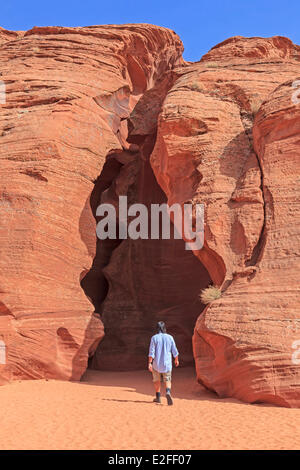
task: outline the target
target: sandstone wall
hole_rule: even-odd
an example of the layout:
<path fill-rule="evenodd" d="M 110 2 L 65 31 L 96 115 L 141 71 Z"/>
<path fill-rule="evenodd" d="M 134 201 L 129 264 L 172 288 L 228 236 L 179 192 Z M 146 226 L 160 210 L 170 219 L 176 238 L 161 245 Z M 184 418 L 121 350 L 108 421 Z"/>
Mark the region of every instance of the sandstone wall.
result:
<path fill-rule="evenodd" d="M 0 338 L 5 344 L 5 364 L 0 364 L 0 383 L 15 379 L 50 377 L 78 380 L 86 369 L 89 356 L 91 368 L 122 370 L 145 367 L 148 343 L 156 321 L 164 319 L 177 342 L 183 365 L 195 362 L 198 381 L 221 396 L 233 396 L 248 402 L 263 401 L 285 406 L 300 406 L 299 365 L 292 359 L 294 342 L 300 339 L 299 300 L 299 158 L 300 106 L 292 101 L 293 83 L 300 78 L 300 48 L 286 38 L 231 38 L 216 46 L 197 63 L 185 63 L 182 58 L 183 44 L 173 31 L 150 25 L 112 25 L 81 28 L 41 27 L 25 32 L 13 32 L 0 29 L 0 77 L 6 88 L 6 103 L 0 105 Z M 119 195 L 127 195 L 129 203 L 186 203 L 205 203 L 205 247 L 193 253 L 185 249 L 184 240 L 97 240 L 95 230 L 97 221 L 96 208 L 100 202 L 111 202 L 117 207 Z M 199 291 L 212 283 L 221 287 L 222 297 L 204 308 L 198 297 Z"/>

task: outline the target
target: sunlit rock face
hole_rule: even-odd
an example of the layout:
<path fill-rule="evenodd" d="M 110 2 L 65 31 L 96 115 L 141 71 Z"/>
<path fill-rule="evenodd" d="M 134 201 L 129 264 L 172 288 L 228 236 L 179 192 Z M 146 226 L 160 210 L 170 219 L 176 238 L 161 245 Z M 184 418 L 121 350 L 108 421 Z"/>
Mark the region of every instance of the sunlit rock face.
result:
<path fill-rule="evenodd" d="M 0 29 L 0 78 L 6 85 L 6 102 L 0 105 L 0 156 L 1 160 L 0 211 L 0 290 L 1 296 L 0 319 L 0 337 L 6 345 L 5 364 L 0 365 L 0 382 L 21 378 L 34 378 L 49 377 L 68 379 L 79 379 L 87 367 L 88 356 L 94 353 L 104 334 L 103 323 L 90 298 L 81 287 L 81 282 L 93 264 L 96 251 L 96 224 L 90 199 L 109 152 L 122 152 L 127 145 L 127 119 L 137 102 L 146 90 L 152 88 L 159 78 L 181 62 L 182 45 L 175 33 L 163 28 L 147 25 L 74 28 L 44 27 L 16 33 Z M 102 290 L 100 271 L 97 289 Z M 93 278 L 86 290 L 93 288 Z"/>
<path fill-rule="evenodd" d="M 79 379 L 85 370 L 90 356 L 90 366 L 102 370 L 126 370 L 146 367 L 148 344 L 157 320 L 164 320 L 176 340 L 183 366 L 195 362 L 198 381 L 222 396 L 233 396 L 248 402 L 263 401 L 285 406 L 300 406 L 300 378 L 296 341 L 300 340 L 299 299 L 299 257 L 299 176 L 300 107 L 295 82 L 300 79 L 300 48 L 286 38 L 231 38 L 216 46 L 197 63 L 185 63 L 182 58 L 183 45 L 174 31 L 150 25 L 112 25 L 81 28 L 41 27 L 25 32 L 13 32 L 0 29 L 0 79 L 6 88 L 5 101 L 0 103 L 0 266 L 0 384 L 14 379 L 43 378 Z M 152 204 L 201 203 L 205 206 L 204 248 L 193 251 L 186 250 L 185 239 L 155 240 L 96 240 L 96 208 L 103 202 L 118 205 L 119 195 L 128 197 L 128 204 L 143 203 L 149 210 Z M 198 293 L 210 284 L 219 285 L 223 296 L 206 307 L 200 302 Z"/>
<path fill-rule="evenodd" d="M 295 349 L 300 338 L 299 297 L 297 293 L 299 282 L 299 158 L 300 105 L 296 103 L 295 81 L 300 75 L 300 48 L 285 38 L 277 37 L 269 39 L 236 37 L 228 40 L 214 48 L 197 63 L 178 71 L 178 78 L 166 97 L 159 118 L 157 139 L 151 160 L 155 175 L 170 202 L 205 202 L 205 247 L 195 254 L 204 265 L 214 283 L 222 288 L 222 297 L 209 305 L 197 319 L 193 339 L 193 345 L 198 381 L 222 396 L 233 396 L 248 402 L 270 402 L 285 406 L 300 406 L 299 355 Z"/>

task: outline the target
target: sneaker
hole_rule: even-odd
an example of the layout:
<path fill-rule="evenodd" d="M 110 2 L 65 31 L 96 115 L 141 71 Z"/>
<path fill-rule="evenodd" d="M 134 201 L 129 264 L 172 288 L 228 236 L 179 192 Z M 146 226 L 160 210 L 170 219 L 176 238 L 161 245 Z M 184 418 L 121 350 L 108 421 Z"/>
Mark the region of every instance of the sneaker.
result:
<path fill-rule="evenodd" d="M 169 405 L 173 405 L 173 401 L 171 395 L 172 394 L 167 393 L 166 396 L 168 404 Z"/>
<path fill-rule="evenodd" d="M 154 403 L 161 404 L 161 399 L 159 398 L 154 398 L 153 401 Z"/>

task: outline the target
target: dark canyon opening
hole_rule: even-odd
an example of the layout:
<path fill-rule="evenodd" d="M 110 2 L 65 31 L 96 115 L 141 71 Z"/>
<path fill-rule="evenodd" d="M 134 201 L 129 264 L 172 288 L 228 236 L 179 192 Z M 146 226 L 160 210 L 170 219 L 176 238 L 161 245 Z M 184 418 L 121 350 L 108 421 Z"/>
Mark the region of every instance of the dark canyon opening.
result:
<path fill-rule="evenodd" d="M 147 364 L 148 349 L 151 336 L 155 333 L 156 322 L 162 319 L 166 323 L 168 332 L 174 336 L 179 352 L 182 366 L 190 366 L 194 363 L 192 347 L 193 330 L 197 319 L 204 307 L 199 298 L 200 291 L 211 283 L 211 279 L 206 269 L 195 255 L 186 249 L 184 240 L 174 238 L 173 225 L 171 225 L 171 239 L 153 239 L 97 240 L 96 254 L 92 267 L 81 282 L 82 287 L 94 306 L 96 312 L 100 314 L 105 328 L 105 337 L 100 343 L 95 353 L 89 360 L 89 368 L 101 370 L 113 370 L 118 371 L 144 369 Z M 116 206 L 120 192 L 128 196 L 128 205 L 137 202 L 147 205 L 167 203 L 166 196 L 158 184 L 154 175 L 148 158 L 142 158 L 145 153 L 149 155 L 154 143 L 154 136 L 148 136 L 141 145 L 138 152 L 122 152 L 109 154 L 100 176 L 96 182 L 90 201 L 92 210 L 97 222 L 96 209 L 101 202 L 108 202 Z"/>
<path fill-rule="evenodd" d="M 115 239 L 97 240 L 96 251 L 92 267 L 81 281 L 81 287 L 94 306 L 96 312 L 100 314 L 105 330 L 105 335 L 94 354 L 89 360 L 89 367 L 94 369 L 119 371 L 143 369 L 147 366 L 148 349 L 151 336 L 155 333 L 156 322 L 162 320 L 166 323 L 168 333 L 174 336 L 180 355 L 181 366 L 189 366 L 194 364 L 192 345 L 192 339 L 195 323 L 204 308 L 199 298 L 200 291 L 211 283 L 210 275 L 204 266 L 194 254 L 186 249 L 185 240 L 174 238 L 173 227 L 171 223 L 171 239 Z M 119 130 L 115 132 L 124 150 L 112 150 L 107 156 L 102 171 L 97 180 L 90 198 L 90 205 L 97 224 L 100 219 L 95 214 L 100 203 L 111 203 L 118 211 L 119 195 L 127 195 L 128 206 L 136 203 L 145 204 L 150 215 L 151 204 L 167 203 L 167 197 L 157 182 L 150 163 L 150 157 L 156 141 L 157 123 L 163 101 L 175 78 L 171 75 L 167 76 L 153 88 L 144 92 L 126 120 L 121 116 Z M 118 108 L 114 102 L 112 106 L 115 113 Z"/>

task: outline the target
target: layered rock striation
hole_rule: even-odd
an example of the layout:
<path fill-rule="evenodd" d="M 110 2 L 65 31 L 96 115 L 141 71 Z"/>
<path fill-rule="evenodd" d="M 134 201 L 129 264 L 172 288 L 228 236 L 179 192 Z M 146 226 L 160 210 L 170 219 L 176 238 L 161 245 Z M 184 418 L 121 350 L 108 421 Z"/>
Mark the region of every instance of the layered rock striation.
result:
<path fill-rule="evenodd" d="M 5 361 L 0 366 L 0 383 L 15 379 L 48 377 L 78 380 L 86 369 L 89 356 L 91 368 L 125 370 L 145 367 L 148 343 L 156 321 L 164 319 L 177 342 L 183 365 L 195 362 L 198 381 L 222 397 L 232 396 L 248 402 L 268 402 L 285 406 L 300 406 L 300 378 L 297 349 L 300 343 L 299 294 L 299 159 L 300 108 L 295 91 L 300 75 L 300 48 L 286 38 L 231 38 L 216 46 L 197 63 L 186 63 L 182 58 L 183 44 L 173 31 L 150 25 L 112 25 L 81 28 L 43 27 L 24 32 L 13 32 L 0 29 L 0 79 L 5 86 L 6 100 L 0 107 L 0 265 L 0 339 L 5 346 Z M 100 240 L 96 238 L 97 208 L 100 203 L 109 203 L 118 208 L 119 196 L 127 196 L 128 204 L 143 203 L 149 210 L 152 204 L 205 204 L 204 248 L 193 252 L 185 249 L 185 240 L 171 236 L 171 240 L 115 239 Z M 211 284 L 220 287 L 223 296 L 206 307 L 199 300 L 199 291 Z"/>

